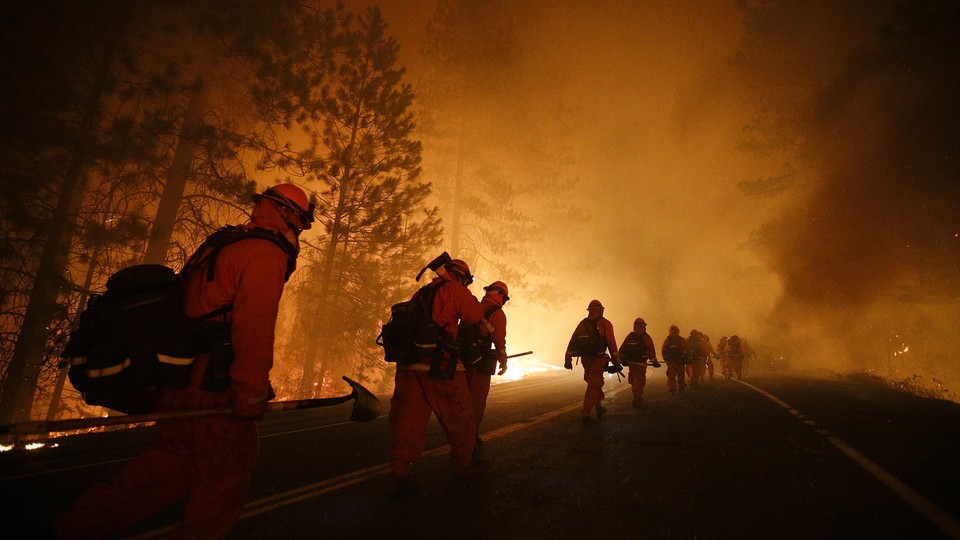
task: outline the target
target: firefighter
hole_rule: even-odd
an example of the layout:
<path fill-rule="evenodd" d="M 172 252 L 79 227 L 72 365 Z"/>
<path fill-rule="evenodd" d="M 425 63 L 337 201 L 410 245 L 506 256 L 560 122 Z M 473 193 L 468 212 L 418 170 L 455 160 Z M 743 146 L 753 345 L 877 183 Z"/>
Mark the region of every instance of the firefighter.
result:
<path fill-rule="evenodd" d="M 718 359 L 720 366 L 720 371 L 722 375 L 726 373 L 727 367 L 728 356 L 727 355 L 727 344 L 729 339 L 726 335 L 720 338 L 717 344 L 716 350 Z"/>
<path fill-rule="evenodd" d="M 608 361 L 612 360 L 615 367 L 620 368 L 620 357 L 615 338 L 612 323 L 603 317 L 604 307 L 599 300 L 592 300 L 588 305 L 588 316 L 578 324 L 568 344 L 564 365 L 565 369 L 572 369 L 572 358 L 577 355 L 583 364 L 585 380 L 587 384 L 580 417 L 586 422 L 591 420 L 591 414 L 595 409 L 597 419 L 601 418 L 606 411 L 601 402 L 605 396 L 602 389 Z M 609 349 L 610 357 L 605 353 Z"/>
<path fill-rule="evenodd" d="M 685 368 L 687 379 L 691 388 L 699 387 L 705 368 L 705 353 L 701 341 L 702 334 L 697 329 L 692 329 L 686 341 L 686 351 L 687 361 Z"/>
<path fill-rule="evenodd" d="M 644 319 L 638 317 L 634 322 L 633 331 L 627 335 L 620 347 L 621 361 L 629 367 L 628 381 L 631 385 L 633 400 L 633 408 L 641 408 L 644 387 L 646 383 L 646 374 L 648 360 L 655 368 L 660 366 L 657 359 L 655 345 L 651 337 L 646 331 L 647 324 Z"/>
<path fill-rule="evenodd" d="M 461 342 L 467 384 L 476 424 L 476 446 L 484 444 L 479 435 L 479 430 L 484 414 L 491 383 L 491 375 L 503 375 L 507 369 L 507 357 L 505 340 L 507 320 L 502 308 L 509 298 L 507 285 L 501 281 L 495 281 L 484 288 L 485 294 L 481 301 L 485 318 L 476 326 L 470 343 Z M 461 332 L 468 333 L 466 328 L 461 328 Z"/>
<path fill-rule="evenodd" d="M 756 359 L 756 354 L 746 338 L 741 338 L 741 342 L 743 350 L 744 355 L 742 363 L 742 373 L 743 377 L 747 377 L 751 361 Z"/>
<path fill-rule="evenodd" d="M 282 237 L 289 245 L 288 251 L 273 241 L 255 238 L 224 245 L 209 276 L 205 265 L 185 276 L 184 312 L 195 317 L 232 305 L 219 319 L 228 325 L 232 351 L 226 388 L 210 389 L 211 354 L 200 354 L 195 360 L 190 384 L 184 389 L 160 389 L 159 410 L 170 410 L 233 406 L 233 415 L 158 421 L 159 432 L 151 447 L 128 464 L 111 482 L 94 485 L 70 510 L 58 518 L 55 525 L 58 538 L 90 538 L 113 537 L 187 495 L 184 519 L 173 536 L 177 538 L 225 538 L 241 512 L 248 494 L 250 478 L 258 453 L 258 423 L 273 395 L 268 376 L 273 364 L 274 335 L 281 294 L 297 255 L 299 234 L 313 223 L 314 205 L 303 190 L 291 184 L 280 184 L 252 197 L 255 204 L 249 223 L 240 227 L 265 229 Z"/>
<path fill-rule="evenodd" d="M 714 360 L 718 356 L 711 343 L 709 335 L 703 334 L 702 337 L 701 343 L 704 350 L 706 371 L 709 377 L 709 380 L 714 381 L 715 367 Z"/>
<path fill-rule="evenodd" d="M 418 487 L 411 476 L 411 467 L 421 457 L 426 438 L 426 431 L 431 412 L 435 415 L 451 446 L 450 455 L 457 477 L 465 477 L 471 464 L 476 434 L 476 424 L 470 399 L 463 365 L 459 362 L 457 340 L 459 323 L 476 324 L 480 322 L 484 313 L 480 303 L 467 288 L 473 281 L 468 265 L 462 260 L 454 259 L 442 266 L 431 284 L 438 285 L 432 304 L 432 320 L 440 329 L 433 356 L 426 356 L 414 363 L 397 366 L 389 420 L 392 429 L 389 465 L 393 475 L 394 493 L 403 494 Z"/>
<path fill-rule="evenodd" d="M 744 350 L 741 338 L 736 335 L 732 335 L 728 340 L 725 349 L 727 359 L 723 377 L 728 380 L 735 374 L 737 379 L 741 380 L 743 376 L 742 369 L 743 368 Z"/>
<path fill-rule="evenodd" d="M 666 370 L 668 389 L 670 394 L 675 396 L 678 392 L 683 393 L 686 387 L 685 376 L 686 350 L 686 346 L 684 338 L 680 335 L 680 331 L 677 325 L 671 325 L 668 331 L 668 335 L 665 339 L 661 347 L 661 355 L 667 365 L 667 372 Z"/>

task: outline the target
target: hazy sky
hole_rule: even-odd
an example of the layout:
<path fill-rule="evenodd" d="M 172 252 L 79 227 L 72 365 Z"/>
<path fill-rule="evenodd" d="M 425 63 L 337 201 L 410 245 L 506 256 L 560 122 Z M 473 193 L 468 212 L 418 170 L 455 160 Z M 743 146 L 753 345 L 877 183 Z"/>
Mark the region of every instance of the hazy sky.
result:
<path fill-rule="evenodd" d="M 878 362 L 873 348 L 899 338 L 931 341 L 924 331 L 948 332 L 958 346 L 956 297 L 957 254 L 958 206 L 956 110 L 947 96 L 956 89 L 957 9 L 946 2 L 919 2 L 923 9 L 888 10 L 895 2 L 787 2 L 747 47 L 758 66 L 745 70 L 733 60 L 744 47 L 745 21 L 734 1 L 541 1 L 514 2 L 510 15 L 528 70 L 550 77 L 550 97 L 566 106 L 575 125 L 569 141 L 578 160 L 566 171 L 580 182 L 569 196 L 588 217 L 579 236 L 543 249 L 556 273 L 554 278 L 574 296 L 557 310 L 543 310 L 517 294 L 507 309 L 511 350 L 536 349 L 542 360 L 558 363 L 567 338 L 592 298 L 601 299 L 621 341 L 636 316 L 644 316 L 658 344 L 671 324 L 678 324 L 685 335 L 693 326 L 717 338 L 734 333 L 753 337 L 771 353 L 798 357 L 815 349 L 803 365 L 869 369 Z M 744 129 L 770 104 L 796 112 L 797 133 L 792 158 L 744 152 L 739 146 L 749 135 Z M 401 61 L 416 81 L 426 24 L 436 3 L 389 0 L 378 3 L 401 46 Z M 746 197 L 738 183 L 785 174 L 800 187 L 766 198 Z M 924 374 L 960 381 L 956 360 L 915 359 Z M 918 287 L 933 276 L 948 299 L 917 299 Z M 935 236 L 921 257 L 908 250 Z M 932 166 L 926 153 L 945 157 Z M 904 289 L 915 295 L 905 303 Z"/>
<path fill-rule="evenodd" d="M 756 263 L 751 255 L 737 249 L 760 219 L 739 194 L 735 184 L 746 177 L 734 147 L 742 120 L 727 101 L 703 93 L 724 90 L 710 87 L 718 83 L 705 75 L 724 68 L 740 40 L 740 17 L 731 2 L 524 2 L 514 28 L 528 62 L 549 73 L 557 73 L 559 100 L 570 110 L 577 127 L 573 142 L 578 161 L 569 173 L 580 181 L 572 197 L 589 217 L 582 242 L 564 252 L 552 252 L 559 280 L 577 294 L 555 319 L 544 321 L 544 312 L 527 317 L 515 313 L 511 320 L 511 335 L 526 324 L 555 334 L 558 323 L 568 334 L 591 298 L 601 298 L 624 337 L 634 317 L 647 316 L 655 337 L 681 317 L 720 320 L 717 306 L 698 307 L 691 297 L 710 299 L 718 282 L 699 278 L 702 273 L 733 272 Z M 434 3 L 424 1 L 421 9 L 400 1 L 379 3 L 401 46 L 401 56 L 415 79 L 424 29 Z M 666 306 L 665 298 L 680 296 L 675 307 Z M 687 217 L 691 211 L 700 215 L 695 220 Z M 744 325 L 748 317 L 730 323 Z"/>

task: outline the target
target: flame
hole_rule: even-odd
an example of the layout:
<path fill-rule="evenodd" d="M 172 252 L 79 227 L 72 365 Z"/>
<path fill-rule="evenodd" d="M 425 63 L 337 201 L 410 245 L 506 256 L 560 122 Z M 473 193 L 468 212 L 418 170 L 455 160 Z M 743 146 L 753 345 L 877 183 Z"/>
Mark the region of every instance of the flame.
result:
<path fill-rule="evenodd" d="M 14 449 L 14 445 L 12 445 L 0 444 L 0 452 L 5 452 L 10 451 Z"/>
<path fill-rule="evenodd" d="M 533 356 L 529 356 L 508 360 L 508 370 L 501 376 L 495 376 L 492 380 L 491 384 L 495 384 L 519 380 L 531 374 L 547 371 L 561 369 L 563 367 L 545 363 Z"/>

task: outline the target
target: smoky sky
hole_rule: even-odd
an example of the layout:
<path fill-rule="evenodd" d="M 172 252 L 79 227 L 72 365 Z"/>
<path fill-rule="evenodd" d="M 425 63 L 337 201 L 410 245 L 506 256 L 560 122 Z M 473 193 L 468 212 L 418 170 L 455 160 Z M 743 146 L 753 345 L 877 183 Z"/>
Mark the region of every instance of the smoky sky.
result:
<path fill-rule="evenodd" d="M 536 247 L 569 297 L 563 305 L 546 309 L 512 293 L 508 342 L 514 350 L 536 348 L 545 362 L 558 358 L 570 332 L 592 298 L 602 300 L 621 340 L 634 317 L 643 315 L 656 342 L 662 340 L 670 323 L 720 336 L 740 332 L 768 355 L 788 355 L 800 366 L 892 370 L 905 369 L 956 381 L 960 370 L 936 343 L 957 343 L 960 255 L 960 194 L 958 190 L 958 12 L 955 2 L 750 2 L 718 1 L 606 2 L 534 1 L 512 4 L 503 13 L 513 24 L 526 74 L 545 79 L 546 97 L 565 104 L 573 121 L 566 140 L 577 157 L 566 172 L 579 181 L 569 195 L 583 213 L 576 235 Z M 425 26 L 437 3 L 389 1 L 379 2 L 397 40 L 411 80 L 417 79 Z M 913 366 L 890 365 L 890 349 L 913 342 Z"/>

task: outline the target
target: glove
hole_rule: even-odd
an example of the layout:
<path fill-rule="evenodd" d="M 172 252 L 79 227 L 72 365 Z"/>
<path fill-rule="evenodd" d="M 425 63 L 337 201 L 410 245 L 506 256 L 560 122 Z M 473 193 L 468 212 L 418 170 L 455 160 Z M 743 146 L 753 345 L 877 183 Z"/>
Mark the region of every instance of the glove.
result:
<path fill-rule="evenodd" d="M 499 370 L 497 373 L 498 376 L 502 376 L 507 370 L 507 362 L 506 355 L 504 355 L 499 358 L 498 364 L 499 362 Z"/>
<path fill-rule="evenodd" d="M 565 357 L 564 368 L 569 370 L 573 370 L 572 357 L 568 356 L 567 356 Z"/>
<path fill-rule="evenodd" d="M 276 396 L 272 386 L 268 384 L 266 391 L 258 395 L 253 395 L 249 392 L 241 391 L 235 391 L 233 397 L 233 415 L 238 418 L 256 420 L 260 420 L 265 412 L 269 402 Z"/>
<path fill-rule="evenodd" d="M 623 366 L 619 363 L 613 363 L 607 367 L 607 372 L 610 373 L 622 373 L 623 369 Z"/>

